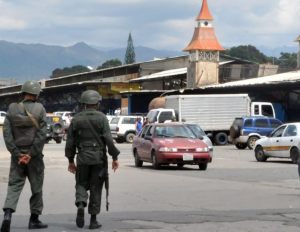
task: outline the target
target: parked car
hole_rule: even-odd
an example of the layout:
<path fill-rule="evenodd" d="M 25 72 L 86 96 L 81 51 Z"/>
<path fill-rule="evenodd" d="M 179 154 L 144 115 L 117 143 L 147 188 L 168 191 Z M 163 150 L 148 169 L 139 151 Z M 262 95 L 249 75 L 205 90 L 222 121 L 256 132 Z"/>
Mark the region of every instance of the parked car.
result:
<path fill-rule="evenodd" d="M 70 124 L 73 117 L 75 113 L 74 113 L 70 111 L 56 111 L 58 112 L 53 112 L 53 115 L 58 115 L 62 117 L 63 123 L 65 127 L 68 127 Z"/>
<path fill-rule="evenodd" d="M 2 111 L 0 111 L 0 125 L 3 125 L 4 123 L 5 118 L 6 116 L 6 112 Z"/>
<path fill-rule="evenodd" d="M 280 126 L 272 132 L 270 136 L 257 140 L 255 144 L 255 156 L 257 161 L 262 162 L 266 161 L 269 157 L 286 158 L 290 158 L 293 163 L 297 163 L 299 155 L 300 145 L 300 123 L 287 123 L 289 124 L 284 124 Z"/>
<path fill-rule="evenodd" d="M 201 139 L 207 144 L 211 154 L 212 154 L 213 150 L 213 145 L 211 141 L 211 140 L 201 128 L 198 124 L 186 123 L 185 124 L 186 126 L 191 129 L 193 133 L 197 136 L 197 138 Z"/>
<path fill-rule="evenodd" d="M 52 139 L 57 143 L 61 143 L 64 135 L 64 126 L 63 121 L 61 116 L 57 115 L 47 114 L 46 119 L 47 117 L 47 131 L 46 135 L 47 137 L 46 141 L 47 143 L 51 141 Z"/>
<path fill-rule="evenodd" d="M 234 119 L 233 123 L 230 128 L 230 141 L 239 149 L 245 149 L 247 146 L 249 149 L 253 149 L 255 144 L 255 141 L 265 136 L 267 136 L 276 128 L 281 125 L 282 125 L 282 122 L 274 118 L 266 117 L 239 117 Z"/>
<path fill-rule="evenodd" d="M 176 164 L 180 168 L 187 164 L 194 165 L 198 165 L 200 170 L 206 170 L 208 163 L 212 161 L 212 157 L 209 152 L 209 149 L 206 143 L 199 139 L 185 124 L 179 123 L 159 123 L 155 124 L 149 124 L 145 126 L 139 135 L 135 137 L 132 145 L 132 149 L 136 167 L 141 167 L 144 162 L 150 162 L 155 169 L 158 169 L 161 165 Z"/>
<path fill-rule="evenodd" d="M 135 124 L 138 117 L 143 118 L 140 116 L 130 116 L 118 115 L 120 116 L 113 117 L 110 122 L 110 128 L 112 136 L 117 142 L 122 142 L 127 141 L 125 142 L 132 143 L 133 141 L 133 139 L 136 134 Z"/>

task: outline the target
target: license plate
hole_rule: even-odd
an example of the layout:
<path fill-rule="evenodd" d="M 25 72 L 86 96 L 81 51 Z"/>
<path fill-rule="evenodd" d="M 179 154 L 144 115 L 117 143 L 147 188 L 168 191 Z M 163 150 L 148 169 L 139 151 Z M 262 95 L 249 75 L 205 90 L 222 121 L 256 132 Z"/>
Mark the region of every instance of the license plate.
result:
<path fill-rule="evenodd" d="M 192 161 L 193 159 L 193 155 L 191 154 L 183 154 L 183 161 Z"/>

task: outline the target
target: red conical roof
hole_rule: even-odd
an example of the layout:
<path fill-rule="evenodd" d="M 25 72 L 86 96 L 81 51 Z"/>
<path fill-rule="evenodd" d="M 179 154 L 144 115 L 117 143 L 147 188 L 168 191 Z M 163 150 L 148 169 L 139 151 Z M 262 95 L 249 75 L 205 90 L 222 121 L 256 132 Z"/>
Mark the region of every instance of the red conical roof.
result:
<path fill-rule="evenodd" d="M 220 44 L 217 39 L 213 28 L 209 27 L 205 28 L 195 28 L 194 34 L 192 40 L 189 44 L 184 50 L 185 51 L 203 50 L 204 51 L 223 51 L 224 49 Z"/>
<path fill-rule="evenodd" d="M 199 14 L 197 18 L 195 19 L 200 20 L 213 20 L 213 18 L 210 12 L 208 7 L 207 0 L 203 0 L 202 6 Z"/>

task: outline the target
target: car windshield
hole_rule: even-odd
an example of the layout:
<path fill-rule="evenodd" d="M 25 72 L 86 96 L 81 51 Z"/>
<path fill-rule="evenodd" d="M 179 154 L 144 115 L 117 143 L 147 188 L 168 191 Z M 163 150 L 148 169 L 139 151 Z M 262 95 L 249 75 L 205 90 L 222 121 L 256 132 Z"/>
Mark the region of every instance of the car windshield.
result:
<path fill-rule="evenodd" d="M 149 122 L 155 122 L 157 119 L 158 111 L 150 111 L 147 116 L 147 117 L 149 120 Z"/>
<path fill-rule="evenodd" d="M 192 131 L 198 138 L 202 136 L 206 136 L 205 132 L 196 124 L 191 124 L 187 125 L 189 129 L 193 130 Z"/>
<path fill-rule="evenodd" d="M 196 138 L 195 134 L 188 128 L 186 126 L 180 125 L 176 126 L 172 125 L 164 126 L 156 126 L 155 131 L 155 137 L 164 138 Z"/>

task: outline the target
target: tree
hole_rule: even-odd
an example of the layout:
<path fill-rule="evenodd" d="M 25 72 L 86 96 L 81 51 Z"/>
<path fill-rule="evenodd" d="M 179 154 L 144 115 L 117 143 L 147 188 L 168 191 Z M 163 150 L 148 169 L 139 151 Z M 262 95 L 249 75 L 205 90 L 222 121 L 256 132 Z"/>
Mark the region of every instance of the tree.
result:
<path fill-rule="evenodd" d="M 58 77 L 70 75 L 84 72 L 88 72 L 91 70 L 85 66 L 80 65 L 76 65 L 71 67 L 66 67 L 62 69 L 58 68 L 52 71 L 52 76 L 51 74 L 50 78 L 58 78 Z"/>
<path fill-rule="evenodd" d="M 124 63 L 126 64 L 130 64 L 135 63 L 135 53 L 133 43 L 132 37 L 130 32 L 129 35 L 127 43 L 127 47 L 125 55 Z"/>
<path fill-rule="evenodd" d="M 240 45 L 242 46 L 233 47 L 229 49 L 226 50 L 225 53 L 226 54 L 230 56 L 239 58 L 247 60 L 258 63 L 265 63 L 269 61 L 269 58 L 258 50 L 257 48 L 251 45 Z"/>
<path fill-rule="evenodd" d="M 279 65 L 280 69 L 285 70 L 293 70 L 297 68 L 297 54 L 295 53 L 290 53 L 282 52 L 281 51 L 280 56 L 275 62 L 275 64 Z"/>
<path fill-rule="evenodd" d="M 112 59 L 108 60 L 103 63 L 102 64 L 102 65 L 97 67 L 97 70 L 107 68 L 114 67 L 122 65 L 122 62 L 118 59 Z"/>

